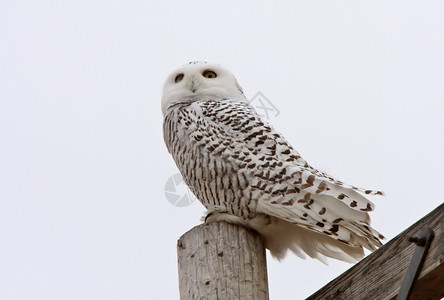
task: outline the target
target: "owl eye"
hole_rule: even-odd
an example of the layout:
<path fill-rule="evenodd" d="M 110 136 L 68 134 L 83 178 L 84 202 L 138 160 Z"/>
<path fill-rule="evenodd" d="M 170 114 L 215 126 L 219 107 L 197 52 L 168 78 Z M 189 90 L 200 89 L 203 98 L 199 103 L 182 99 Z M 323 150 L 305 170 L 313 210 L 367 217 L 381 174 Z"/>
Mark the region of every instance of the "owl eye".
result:
<path fill-rule="evenodd" d="M 185 74 L 180 73 L 182 74 L 178 74 L 175 78 L 175 83 L 177 83 L 181 81 L 183 79 L 184 75 Z"/>
<path fill-rule="evenodd" d="M 217 76 L 218 75 L 214 72 L 210 70 L 207 70 L 203 72 L 202 75 L 206 78 L 216 78 Z"/>

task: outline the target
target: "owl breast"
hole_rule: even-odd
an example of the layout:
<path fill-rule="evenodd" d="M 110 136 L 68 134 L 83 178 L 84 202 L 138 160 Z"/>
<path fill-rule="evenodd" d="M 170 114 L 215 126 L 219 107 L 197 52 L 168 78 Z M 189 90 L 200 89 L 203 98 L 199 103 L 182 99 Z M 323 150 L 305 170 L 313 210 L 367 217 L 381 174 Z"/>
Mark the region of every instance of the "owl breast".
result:
<path fill-rule="evenodd" d="M 248 127 L 255 118 L 246 119 L 242 104 L 235 110 L 229 102 L 208 100 L 203 101 L 183 102 L 170 108 L 164 120 L 164 138 L 168 149 L 171 154 L 185 181 L 195 195 L 209 211 L 224 212 L 247 219 L 254 217 L 257 200 L 253 196 L 250 186 L 250 178 L 253 172 L 244 166 L 248 162 L 242 163 L 233 158 L 245 155 L 250 151 L 246 147 L 243 155 L 236 145 L 242 144 L 241 137 L 237 129 Z"/>

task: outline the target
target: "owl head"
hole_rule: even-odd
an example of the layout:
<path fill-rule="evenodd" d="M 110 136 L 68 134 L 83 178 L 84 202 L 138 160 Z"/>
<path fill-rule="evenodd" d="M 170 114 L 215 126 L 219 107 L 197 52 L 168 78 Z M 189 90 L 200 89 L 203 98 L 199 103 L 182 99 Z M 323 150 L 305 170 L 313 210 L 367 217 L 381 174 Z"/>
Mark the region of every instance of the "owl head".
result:
<path fill-rule="evenodd" d="M 168 76 L 163 88 L 163 94 L 161 103 L 162 113 L 165 115 L 168 106 L 178 101 L 185 100 L 192 100 L 210 99 L 214 100 L 229 99 L 244 99 L 245 97 L 234 75 L 229 71 L 218 64 L 212 64 L 204 62 L 191 62 L 179 68 Z"/>

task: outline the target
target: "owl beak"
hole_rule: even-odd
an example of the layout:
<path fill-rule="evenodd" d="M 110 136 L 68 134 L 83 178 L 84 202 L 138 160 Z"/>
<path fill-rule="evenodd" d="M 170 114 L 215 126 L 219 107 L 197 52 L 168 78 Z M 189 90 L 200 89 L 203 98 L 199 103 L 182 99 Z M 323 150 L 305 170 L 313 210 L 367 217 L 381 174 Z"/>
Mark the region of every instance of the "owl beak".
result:
<path fill-rule="evenodd" d="M 199 85 L 198 79 L 194 77 L 191 79 L 191 83 L 190 90 L 193 92 L 191 93 L 195 93 L 198 89 Z"/>
<path fill-rule="evenodd" d="M 193 79 L 191 83 L 191 88 L 190 88 L 193 93 L 195 93 L 197 89 L 197 85 L 195 81 L 195 79 Z"/>

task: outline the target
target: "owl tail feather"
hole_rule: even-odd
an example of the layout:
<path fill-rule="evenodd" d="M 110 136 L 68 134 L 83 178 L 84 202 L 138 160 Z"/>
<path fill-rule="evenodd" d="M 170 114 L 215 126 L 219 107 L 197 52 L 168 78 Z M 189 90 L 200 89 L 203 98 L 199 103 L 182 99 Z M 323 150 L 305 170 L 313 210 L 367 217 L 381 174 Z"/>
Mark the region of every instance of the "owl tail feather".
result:
<path fill-rule="evenodd" d="M 307 255 L 312 258 L 317 259 L 327 265 L 327 257 L 332 258 L 350 263 L 355 263 L 365 255 L 359 239 L 357 243 L 351 244 L 344 241 L 337 240 L 325 235 L 278 218 L 263 214 L 259 214 L 255 217 L 247 220 L 230 214 L 211 211 L 204 218 L 205 222 L 214 222 L 223 221 L 244 226 L 249 227 L 255 230 L 263 237 L 265 246 L 270 252 L 273 257 L 281 261 L 284 258 L 289 250 L 295 253 L 300 258 L 305 259 Z"/>
<path fill-rule="evenodd" d="M 295 253 L 299 258 L 305 259 L 307 255 L 312 258 L 317 259 L 327 265 L 327 257 L 332 258 L 350 263 L 354 263 L 361 259 L 365 254 L 361 245 L 353 246 L 327 236 L 277 218 L 270 217 L 271 224 L 264 226 L 256 226 L 255 222 L 251 222 L 250 226 L 257 231 L 263 236 L 265 242 L 265 246 L 269 249 L 272 256 L 279 260 L 283 259 L 289 250 Z"/>

